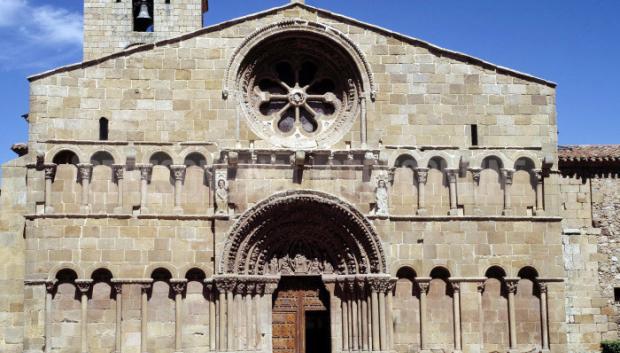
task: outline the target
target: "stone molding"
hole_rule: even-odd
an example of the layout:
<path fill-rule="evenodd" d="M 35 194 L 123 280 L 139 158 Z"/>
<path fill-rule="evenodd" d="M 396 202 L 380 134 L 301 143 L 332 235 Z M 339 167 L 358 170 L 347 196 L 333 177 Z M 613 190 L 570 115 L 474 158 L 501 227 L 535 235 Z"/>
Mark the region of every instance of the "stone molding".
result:
<path fill-rule="evenodd" d="M 265 219 L 269 219 L 276 210 L 282 207 L 289 207 L 293 205 L 306 205 L 310 207 L 328 207 L 333 216 L 340 215 L 348 220 L 350 229 L 355 235 L 355 240 L 352 244 L 360 243 L 352 254 L 359 257 L 354 259 L 358 265 L 371 266 L 365 270 L 373 273 L 386 273 L 385 257 L 380 239 L 369 220 L 353 206 L 339 198 L 325 193 L 311 190 L 297 190 L 278 193 L 258 203 L 242 215 L 232 227 L 226 241 L 220 263 L 218 267 L 218 272 L 232 274 L 252 270 L 247 266 L 250 261 L 263 269 L 268 259 L 248 252 L 253 249 L 252 245 L 260 238 L 260 233 L 256 228 L 258 224 L 262 224 Z M 335 271 L 344 262 L 342 258 L 338 264 L 332 263 Z M 351 263 L 346 261 L 347 271 L 352 271 Z M 343 256 L 349 252 L 342 248 L 341 255 Z M 252 242 L 248 242 L 246 238 L 257 238 Z M 253 251 L 262 251 L 262 249 L 254 249 Z M 360 271 L 364 270 L 360 266 Z"/>

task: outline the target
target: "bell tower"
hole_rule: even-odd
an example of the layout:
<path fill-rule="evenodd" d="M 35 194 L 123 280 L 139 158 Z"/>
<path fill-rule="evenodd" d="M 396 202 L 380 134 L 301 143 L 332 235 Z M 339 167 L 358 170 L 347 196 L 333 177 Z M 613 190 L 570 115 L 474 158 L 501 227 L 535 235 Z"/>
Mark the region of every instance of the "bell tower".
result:
<path fill-rule="evenodd" d="M 84 61 L 112 54 L 135 45 L 151 43 L 180 35 L 200 29 L 203 25 L 203 15 L 208 9 L 208 0 L 84 0 Z"/>

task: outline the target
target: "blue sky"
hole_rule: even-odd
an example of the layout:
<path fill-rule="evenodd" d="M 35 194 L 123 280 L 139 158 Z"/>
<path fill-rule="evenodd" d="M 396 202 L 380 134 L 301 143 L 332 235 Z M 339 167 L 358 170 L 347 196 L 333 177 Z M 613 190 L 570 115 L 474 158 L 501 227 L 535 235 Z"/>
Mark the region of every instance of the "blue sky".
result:
<path fill-rule="evenodd" d="M 558 119 L 561 144 L 592 144 L 619 143 L 620 124 L 615 120 L 620 119 L 620 69 L 618 64 L 620 53 L 620 21 L 616 18 L 620 12 L 620 1 L 614 0 L 530 0 L 508 1 L 486 0 L 437 0 L 307 0 L 308 4 L 323 8 L 368 22 L 427 41 L 446 48 L 463 52 L 497 64 L 535 75 L 558 83 Z M 9 148 L 13 143 L 27 141 L 27 124 L 20 116 L 28 111 L 28 87 L 27 76 L 59 66 L 81 61 L 82 0 L 0 0 L 0 91 L 1 95 L 0 116 L 4 123 L 0 133 L 0 163 L 16 157 Z M 207 25 L 284 4 L 289 0 L 210 0 L 210 10 L 205 17 Z"/>

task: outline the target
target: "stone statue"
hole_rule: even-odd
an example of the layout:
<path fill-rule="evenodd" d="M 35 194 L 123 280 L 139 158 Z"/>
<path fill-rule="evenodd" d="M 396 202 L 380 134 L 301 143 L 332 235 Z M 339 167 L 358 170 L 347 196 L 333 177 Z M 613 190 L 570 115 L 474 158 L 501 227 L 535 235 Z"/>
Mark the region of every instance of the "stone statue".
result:
<path fill-rule="evenodd" d="M 229 208 L 229 199 L 228 188 L 224 179 L 217 179 L 217 188 L 215 194 L 216 211 L 218 215 L 227 215 L 229 211 L 228 206 Z"/>
<path fill-rule="evenodd" d="M 388 191 L 386 181 L 380 178 L 377 183 L 377 187 L 375 190 L 375 195 L 376 201 L 375 208 L 373 211 L 373 215 L 383 216 L 387 216 L 389 211 L 388 212 L 389 207 L 388 200 Z"/>

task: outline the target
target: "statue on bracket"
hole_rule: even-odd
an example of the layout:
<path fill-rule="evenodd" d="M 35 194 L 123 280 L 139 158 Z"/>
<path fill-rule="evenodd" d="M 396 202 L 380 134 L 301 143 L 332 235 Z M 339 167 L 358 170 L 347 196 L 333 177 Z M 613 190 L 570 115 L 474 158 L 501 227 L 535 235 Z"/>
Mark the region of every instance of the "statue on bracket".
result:
<path fill-rule="evenodd" d="M 387 182 L 387 176 L 382 174 L 377 177 L 377 186 L 375 190 L 375 206 L 371 213 L 372 215 L 379 216 L 388 216 L 389 212 L 389 196 Z"/>
<path fill-rule="evenodd" d="M 216 188 L 215 195 L 216 215 L 229 215 L 229 191 L 227 179 L 227 170 L 217 170 L 215 174 L 215 186 Z"/>

